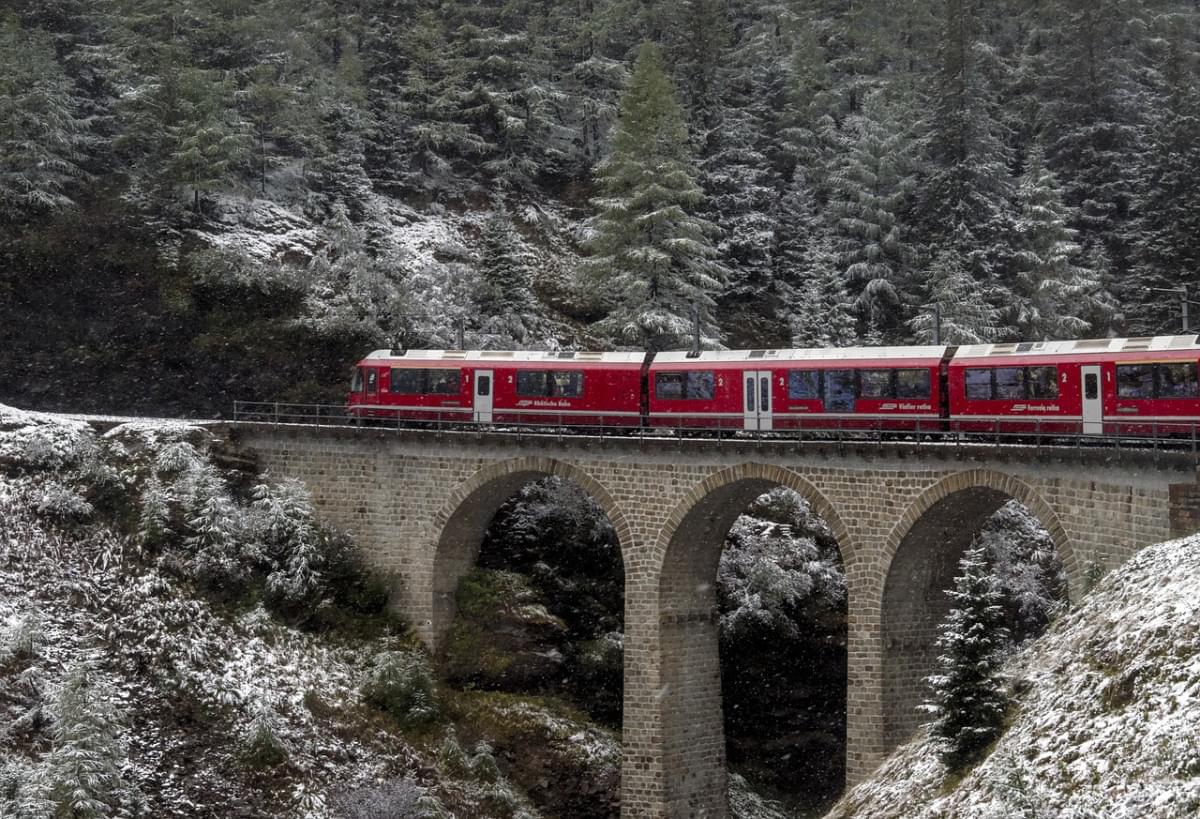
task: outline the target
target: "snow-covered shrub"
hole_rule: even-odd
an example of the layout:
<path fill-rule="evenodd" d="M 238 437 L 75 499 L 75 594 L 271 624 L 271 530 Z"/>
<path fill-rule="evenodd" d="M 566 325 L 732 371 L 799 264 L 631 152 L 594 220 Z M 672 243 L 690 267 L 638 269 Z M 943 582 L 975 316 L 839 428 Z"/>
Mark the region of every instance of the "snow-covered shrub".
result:
<path fill-rule="evenodd" d="M 53 748 L 42 764 L 48 796 L 55 806 L 55 815 L 80 819 L 109 819 L 131 796 L 131 787 L 122 779 L 121 770 L 126 758 L 120 714 L 112 685 L 99 669 L 95 658 L 86 655 L 66 670 L 63 681 L 53 690 L 48 709 L 53 723 L 52 732 Z"/>
<path fill-rule="evenodd" d="M 328 819 L 330 815 L 327 810 L 325 797 L 319 792 L 310 790 L 302 784 L 297 784 L 293 791 L 293 815 L 298 819 Z"/>
<path fill-rule="evenodd" d="M 730 771 L 728 787 L 729 810 L 731 819 L 789 819 L 789 815 L 779 803 L 761 796 L 751 789 L 745 778 Z"/>
<path fill-rule="evenodd" d="M 72 488 L 56 481 L 51 481 L 42 487 L 36 497 L 36 512 L 45 518 L 64 524 L 80 523 L 91 517 L 95 507 Z"/>
<path fill-rule="evenodd" d="M 418 651 L 387 651 L 376 655 L 361 687 L 364 702 L 390 714 L 405 728 L 419 727 L 431 723 L 441 715 L 436 698 L 433 675 L 425 655 Z"/>
<path fill-rule="evenodd" d="M 25 660 L 31 659 L 40 655 L 45 636 L 42 618 L 35 611 L 12 619 L 0 628 L 0 666 L 14 659 Z"/>
<path fill-rule="evenodd" d="M 49 797 L 47 785 L 41 767 L 35 763 L 21 757 L 7 757 L 0 755 L 0 817 L 7 819 L 46 819 L 54 814 L 55 806 Z"/>
<path fill-rule="evenodd" d="M 424 819 L 428 814 L 423 803 L 425 792 L 413 778 L 392 779 L 384 784 L 358 788 L 338 794 L 331 801 L 331 807 L 339 819 Z"/>
<path fill-rule="evenodd" d="M 283 737 L 283 723 L 271 703 L 261 698 L 255 705 L 254 712 L 243 738 L 241 756 L 246 765 L 255 769 L 273 768 L 287 761 L 291 752 Z"/>
<path fill-rule="evenodd" d="M 254 564 L 245 545 L 243 518 L 241 512 L 230 498 L 221 494 L 213 494 L 202 503 L 196 515 L 188 521 L 191 534 L 184 540 L 184 546 L 190 553 L 187 564 L 188 574 L 206 587 L 233 595 L 247 583 L 254 569 Z"/>

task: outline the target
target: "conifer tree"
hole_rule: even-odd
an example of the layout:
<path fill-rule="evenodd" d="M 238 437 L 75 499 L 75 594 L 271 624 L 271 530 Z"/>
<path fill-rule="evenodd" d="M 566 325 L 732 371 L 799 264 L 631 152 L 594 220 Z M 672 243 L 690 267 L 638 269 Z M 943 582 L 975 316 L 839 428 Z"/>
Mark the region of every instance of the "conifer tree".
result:
<path fill-rule="evenodd" d="M 86 177 L 83 166 L 89 135 L 89 125 L 80 112 L 80 103 L 71 82 L 55 58 L 54 43 L 44 32 L 25 30 L 13 16 L 0 17 L 0 221 L 23 221 L 41 211 L 58 209 L 72 205 L 73 187 Z"/>
<path fill-rule="evenodd" d="M 725 271 L 713 261 L 715 226 L 694 215 L 703 202 L 687 140 L 687 129 L 657 46 L 647 42 L 640 50 L 630 84 L 622 99 L 613 141 L 613 153 L 597 173 L 603 196 L 595 200 L 599 212 L 588 268 L 597 291 L 607 295 L 609 313 L 598 328 L 623 342 L 654 350 L 685 344 L 690 333 L 693 304 L 700 309 L 702 332 L 707 344 L 717 344 L 717 331 L 712 319 L 713 297 L 725 277 Z"/>
<path fill-rule="evenodd" d="M 1172 288 L 1195 282 L 1196 271 L 1200 270 L 1200 191 L 1196 183 L 1200 176 L 1200 55 L 1187 53 L 1184 31 L 1175 31 L 1162 71 L 1165 87 L 1164 99 L 1149 134 L 1146 172 L 1139 188 L 1135 275 L 1127 277 L 1120 288 L 1121 301 L 1129 307 L 1127 318 L 1131 335 L 1175 331 L 1178 327 L 1178 313 L 1165 301 L 1165 293 L 1146 298 L 1151 287 Z"/>
<path fill-rule="evenodd" d="M 519 344 L 525 341 L 536 318 L 531 276 L 527 261 L 519 245 L 519 239 L 505 210 L 501 207 L 484 224 L 481 238 L 482 244 L 479 262 L 479 288 L 478 300 L 481 317 L 481 331 L 486 335 L 508 339 Z"/>
<path fill-rule="evenodd" d="M 831 246 L 830 233 L 824 220 L 818 213 L 813 193 L 802 172 L 798 168 L 795 177 L 781 200 L 777 211 L 773 253 L 774 273 L 777 284 L 783 292 L 794 346 L 801 348 L 848 346 L 856 341 L 855 323 L 850 299 L 845 290 L 843 275 Z"/>
<path fill-rule="evenodd" d="M 247 159 L 250 143 L 249 130 L 234 106 L 232 81 L 218 72 L 192 68 L 181 72 L 176 76 L 175 119 L 164 124 L 167 141 L 164 169 L 166 176 L 192 192 L 193 208 L 198 211 L 203 193 L 215 190 L 226 190 L 236 186 Z"/>
<path fill-rule="evenodd" d="M 948 0 L 944 6 L 942 43 L 934 97 L 924 124 L 930 169 L 919 188 L 918 214 L 923 234 L 932 245 L 945 244 L 955 232 L 958 252 L 968 253 L 973 275 L 983 283 L 1002 273 L 1011 233 L 1011 186 L 1007 169 L 1008 158 L 1001 125 L 996 115 L 996 95 L 990 74 L 995 70 L 992 50 L 980 41 L 982 16 L 976 0 Z M 969 247 L 962 244 L 968 234 L 973 244 Z"/>
<path fill-rule="evenodd" d="M 115 695 L 92 657 L 86 657 L 67 668 L 63 681 L 54 693 L 51 702 L 53 748 L 43 764 L 48 796 L 55 805 L 55 815 L 75 819 L 105 819 L 115 814 L 131 790 L 121 777 L 121 767 L 126 757 L 121 725 L 115 709 Z"/>
<path fill-rule="evenodd" d="M 902 220 L 905 207 L 915 183 L 911 142 L 904 129 L 891 122 L 882 99 L 875 97 L 868 101 L 863 113 L 850 119 L 847 124 L 850 142 L 847 151 L 836 159 L 830 177 L 830 209 L 836 219 L 835 249 L 851 292 L 868 321 L 887 336 L 897 337 L 897 323 L 902 321 L 911 288 L 912 267 L 917 254 Z"/>
<path fill-rule="evenodd" d="M 929 268 L 927 284 L 928 300 L 920 311 L 907 322 L 916 339 L 925 343 L 933 343 L 935 323 L 935 306 L 940 312 L 940 344 L 977 344 L 995 340 L 1003 331 L 999 326 L 999 311 L 989 302 L 987 289 L 975 278 L 969 255 L 975 243 L 965 226 L 960 225 L 947 245 L 937 252 Z"/>
<path fill-rule="evenodd" d="M 929 729 L 938 742 L 942 761 L 953 771 L 958 771 L 979 760 L 985 750 L 1000 734 L 1009 702 L 1004 679 L 1000 671 L 1007 638 L 1000 590 L 987 565 L 984 546 L 976 543 L 964 553 L 959 565 L 961 575 L 955 578 L 954 590 L 947 591 L 952 600 L 952 608 L 938 638 L 940 673 L 929 677 L 930 697 L 925 709 L 935 717 Z"/>
<path fill-rule="evenodd" d="M 1016 248 L 1013 317 L 1017 337 L 1028 340 L 1046 340 L 1082 337 L 1091 327 L 1087 317 L 1103 314 L 1105 306 L 1098 299 L 1100 284 L 1094 272 L 1081 265 L 1081 248 L 1074 240 L 1075 231 L 1069 227 L 1069 212 L 1062 202 L 1056 178 L 1046 169 L 1041 149 L 1034 146 L 1019 184 L 1018 201 L 1021 209 L 1016 232 L 1019 244 Z"/>

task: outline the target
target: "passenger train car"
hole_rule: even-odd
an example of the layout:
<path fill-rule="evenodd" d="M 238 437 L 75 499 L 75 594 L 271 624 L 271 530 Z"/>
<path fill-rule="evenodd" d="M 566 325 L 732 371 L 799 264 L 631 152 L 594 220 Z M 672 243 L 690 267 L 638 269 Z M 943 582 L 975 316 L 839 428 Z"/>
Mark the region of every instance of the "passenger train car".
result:
<path fill-rule="evenodd" d="M 949 346 L 638 353 L 388 350 L 374 351 L 356 365 L 346 408 L 352 416 L 420 422 L 775 431 L 863 430 L 1146 435 L 1191 434 L 1200 417 L 1200 346 L 1197 335 Z"/>

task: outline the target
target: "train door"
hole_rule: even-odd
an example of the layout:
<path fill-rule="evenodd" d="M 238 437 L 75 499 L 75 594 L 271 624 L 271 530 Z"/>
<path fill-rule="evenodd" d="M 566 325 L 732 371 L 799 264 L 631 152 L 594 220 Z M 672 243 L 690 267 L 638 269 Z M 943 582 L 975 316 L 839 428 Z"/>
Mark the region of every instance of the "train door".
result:
<path fill-rule="evenodd" d="M 772 429 L 771 373 L 767 371 L 745 371 L 743 375 L 744 389 L 744 430 L 767 431 Z"/>
<path fill-rule="evenodd" d="M 1101 390 L 1101 369 L 1099 365 L 1081 366 L 1082 414 L 1082 429 L 1084 434 L 1091 435 L 1099 435 L 1103 433 L 1103 406 Z"/>
<path fill-rule="evenodd" d="M 474 377 L 474 421 L 478 423 L 491 423 L 493 418 L 493 370 L 476 370 Z"/>

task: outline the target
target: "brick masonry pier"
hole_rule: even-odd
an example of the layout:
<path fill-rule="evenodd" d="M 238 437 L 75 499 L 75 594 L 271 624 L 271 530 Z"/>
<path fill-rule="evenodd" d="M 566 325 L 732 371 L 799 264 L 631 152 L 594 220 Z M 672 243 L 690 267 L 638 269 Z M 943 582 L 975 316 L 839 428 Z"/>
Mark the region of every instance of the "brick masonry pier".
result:
<path fill-rule="evenodd" d="M 304 480 L 324 516 L 354 534 L 370 564 L 396 578 L 395 604 L 433 648 L 452 623 L 457 582 L 473 566 L 484 534 L 497 509 L 526 483 L 551 474 L 573 481 L 600 503 L 617 531 L 624 559 L 626 589 L 622 817 L 727 817 L 715 588 L 719 552 L 730 526 L 756 496 L 778 485 L 802 495 L 831 528 L 841 549 L 848 583 L 847 779 L 861 782 L 917 725 L 922 678 L 932 672 L 934 630 L 948 608 L 944 594 L 962 552 L 985 520 L 1009 498 L 1022 502 L 1050 532 L 1068 573 L 1071 598 L 1082 595 L 1087 579 L 1117 565 L 1142 546 L 1200 529 L 1200 486 L 1191 454 L 1097 449 L 891 444 L 546 436 L 239 424 L 215 428 L 231 455 L 253 458 L 261 470 Z"/>

